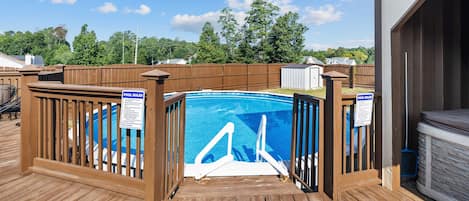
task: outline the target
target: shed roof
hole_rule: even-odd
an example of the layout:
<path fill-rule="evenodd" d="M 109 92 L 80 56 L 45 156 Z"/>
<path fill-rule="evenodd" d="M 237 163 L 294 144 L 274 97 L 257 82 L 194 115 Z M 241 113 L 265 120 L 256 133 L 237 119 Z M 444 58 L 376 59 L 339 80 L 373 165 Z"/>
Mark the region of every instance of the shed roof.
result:
<path fill-rule="evenodd" d="M 290 64 L 286 66 L 281 67 L 284 68 L 308 68 L 316 65 L 308 64 Z"/>

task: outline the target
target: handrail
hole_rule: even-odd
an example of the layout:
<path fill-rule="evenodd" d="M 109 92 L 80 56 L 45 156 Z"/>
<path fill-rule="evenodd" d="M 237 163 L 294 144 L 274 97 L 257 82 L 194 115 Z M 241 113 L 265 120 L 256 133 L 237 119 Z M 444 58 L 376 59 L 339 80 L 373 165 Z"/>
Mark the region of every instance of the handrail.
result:
<path fill-rule="evenodd" d="M 231 155 L 232 147 L 232 135 L 234 131 L 234 125 L 232 122 L 228 122 L 217 134 L 202 150 L 197 156 L 195 160 L 195 164 L 197 165 L 201 165 L 202 164 L 202 160 L 209 151 L 228 133 L 227 153 L 226 155 L 215 162 L 208 167 L 204 169 L 196 176 L 195 177 L 196 181 L 207 175 L 211 172 L 217 169 L 225 164 L 234 160 L 232 153 Z"/>
<path fill-rule="evenodd" d="M 265 151 L 266 137 L 266 115 L 262 115 L 260 124 L 259 125 L 257 134 L 256 147 L 256 162 L 260 162 L 260 150 Z M 261 142 L 262 139 L 262 144 Z"/>
<path fill-rule="evenodd" d="M 283 166 L 276 160 L 267 152 L 265 151 L 266 141 L 266 126 L 267 120 L 266 115 L 262 115 L 260 124 L 259 125 L 257 136 L 256 147 L 256 162 L 261 162 L 261 157 L 274 167 L 283 176 L 288 177 L 288 170 Z"/>
<path fill-rule="evenodd" d="M 228 134 L 228 138 L 227 155 L 233 155 L 231 154 L 232 146 L 232 135 L 234 131 L 234 125 L 232 122 L 228 122 L 217 134 L 202 150 L 196 157 L 195 160 L 195 164 L 201 164 L 202 162 L 202 160 L 205 156 L 221 139 L 223 137 L 227 134 Z"/>

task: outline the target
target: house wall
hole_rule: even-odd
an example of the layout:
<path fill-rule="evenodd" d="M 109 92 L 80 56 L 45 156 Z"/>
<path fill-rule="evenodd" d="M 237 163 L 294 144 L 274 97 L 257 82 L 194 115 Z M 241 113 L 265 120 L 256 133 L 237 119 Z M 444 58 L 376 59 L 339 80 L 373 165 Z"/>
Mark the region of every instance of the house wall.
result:
<path fill-rule="evenodd" d="M 383 107 L 382 118 L 383 122 L 382 133 L 383 138 L 382 149 L 382 172 L 383 186 L 392 189 L 393 187 L 393 179 L 399 178 L 397 174 L 393 176 L 392 151 L 393 153 L 392 140 L 393 133 L 392 110 L 392 79 L 391 36 L 391 32 L 393 28 L 410 8 L 418 1 L 415 0 L 381 0 L 381 26 L 375 29 L 380 29 L 381 35 L 381 54 L 379 63 L 381 63 L 381 80 Z"/>
<path fill-rule="evenodd" d="M 408 52 L 408 77 L 409 123 L 409 147 L 415 150 L 417 149 L 417 125 L 421 120 L 420 115 L 422 111 L 444 110 L 457 109 L 461 108 L 462 97 L 461 90 L 462 86 L 466 86 L 463 82 L 469 84 L 461 79 L 461 63 L 462 59 L 461 48 L 461 14 L 460 10 L 461 0 L 446 1 L 442 0 L 432 0 L 426 2 L 408 21 L 401 30 L 401 52 Z M 403 134 L 401 142 L 405 143 L 405 137 Z M 405 126 L 405 120 L 401 123 Z"/>
<path fill-rule="evenodd" d="M 405 54 L 407 52 L 408 78 L 409 124 L 409 147 L 417 150 L 417 133 L 416 129 L 422 111 L 455 109 L 468 106 L 469 96 L 469 81 L 468 41 L 467 22 L 468 14 L 461 12 L 467 10 L 467 1 L 459 0 L 448 1 L 442 0 L 418 0 L 412 4 L 411 8 L 402 15 L 389 31 L 387 21 L 393 15 L 391 9 L 393 4 L 405 3 L 404 2 L 390 1 L 383 0 L 382 11 L 382 54 L 382 82 L 383 104 L 383 167 L 387 170 L 383 170 L 383 182 L 385 186 L 391 185 L 386 180 L 390 170 L 386 169 L 390 162 L 388 157 L 390 153 L 392 169 L 391 177 L 393 187 L 398 187 L 399 183 L 393 180 L 399 180 L 399 175 L 392 175 L 399 171 L 400 149 L 404 146 L 405 138 L 405 72 L 404 67 L 406 63 Z"/>
<path fill-rule="evenodd" d="M 5 58 L 1 57 L 0 58 L 0 67 L 6 67 L 21 68 L 24 66 L 20 64 Z"/>

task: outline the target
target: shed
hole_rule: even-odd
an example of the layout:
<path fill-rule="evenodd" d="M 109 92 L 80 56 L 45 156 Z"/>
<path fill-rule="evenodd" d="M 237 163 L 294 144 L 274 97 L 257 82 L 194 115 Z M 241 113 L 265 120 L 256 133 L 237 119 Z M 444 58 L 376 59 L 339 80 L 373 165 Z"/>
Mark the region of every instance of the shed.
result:
<path fill-rule="evenodd" d="M 323 86 L 323 81 L 321 75 L 323 72 L 323 67 L 319 65 L 309 64 L 292 64 L 282 67 L 281 72 L 281 88 L 296 89 L 308 90 L 322 88 Z"/>

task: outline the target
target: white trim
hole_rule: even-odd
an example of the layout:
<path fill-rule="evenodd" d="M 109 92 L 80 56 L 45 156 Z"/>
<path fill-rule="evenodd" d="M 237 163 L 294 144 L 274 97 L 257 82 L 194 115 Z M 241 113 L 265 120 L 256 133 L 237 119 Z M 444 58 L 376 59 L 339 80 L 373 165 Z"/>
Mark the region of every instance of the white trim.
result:
<path fill-rule="evenodd" d="M 182 93 L 186 93 L 188 94 L 195 93 L 239 93 L 256 94 L 271 95 L 276 96 L 292 98 L 293 96 L 294 95 L 290 95 L 275 93 L 271 92 L 259 91 L 252 91 L 234 90 L 215 90 L 205 89 L 207 90 L 195 91 L 186 91 Z M 178 92 L 173 92 L 169 93 L 164 94 L 166 95 L 169 95 L 177 93 Z"/>
<path fill-rule="evenodd" d="M 461 146 L 469 147 L 469 137 L 461 134 L 458 134 L 441 129 L 435 127 L 427 124 L 425 123 L 420 122 L 418 125 L 417 130 L 421 133 L 438 139 L 456 144 L 463 145 Z"/>
<path fill-rule="evenodd" d="M 416 184 L 418 191 L 419 191 L 428 196 L 432 198 L 432 199 L 444 201 L 457 201 L 457 200 L 444 194 L 427 187 L 417 182 Z"/>

